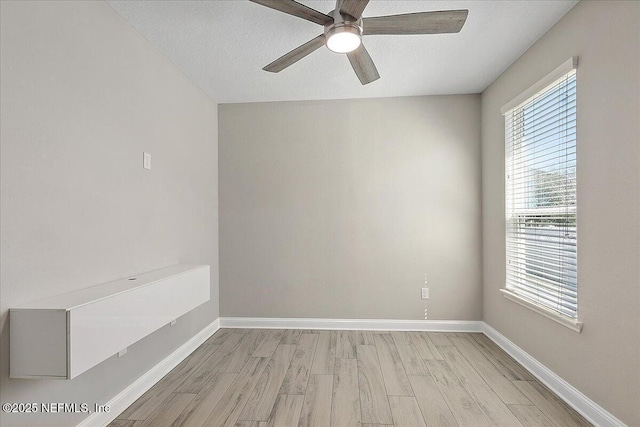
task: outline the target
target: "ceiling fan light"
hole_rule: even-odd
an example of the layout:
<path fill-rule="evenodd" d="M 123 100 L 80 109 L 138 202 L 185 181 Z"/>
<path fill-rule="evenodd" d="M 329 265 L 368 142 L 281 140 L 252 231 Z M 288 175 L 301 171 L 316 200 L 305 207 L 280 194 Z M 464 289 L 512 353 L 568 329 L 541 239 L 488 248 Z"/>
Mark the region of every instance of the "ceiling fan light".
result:
<path fill-rule="evenodd" d="M 361 45 L 361 37 L 358 29 L 348 26 L 346 26 L 333 28 L 332 31 L 327 36 L 327 47 L 332 51 L 338 53 L 347 53 L 355 50 Z"/>

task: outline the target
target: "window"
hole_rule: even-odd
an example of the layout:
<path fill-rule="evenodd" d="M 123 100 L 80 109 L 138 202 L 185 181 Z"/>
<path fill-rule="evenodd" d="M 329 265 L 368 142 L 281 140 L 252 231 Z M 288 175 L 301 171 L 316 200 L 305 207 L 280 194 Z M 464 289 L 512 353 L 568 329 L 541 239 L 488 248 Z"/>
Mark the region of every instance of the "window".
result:
<path fill-rule="evenodd" d="M 505 112 L 506 171 L 506 291 L 512 297 L 546 315 L 572 325 L 576 325 L 578 316 L 576 167 L 576 83 L 575 60 L 572 59 L 527 92 L 514 100 Z"/>

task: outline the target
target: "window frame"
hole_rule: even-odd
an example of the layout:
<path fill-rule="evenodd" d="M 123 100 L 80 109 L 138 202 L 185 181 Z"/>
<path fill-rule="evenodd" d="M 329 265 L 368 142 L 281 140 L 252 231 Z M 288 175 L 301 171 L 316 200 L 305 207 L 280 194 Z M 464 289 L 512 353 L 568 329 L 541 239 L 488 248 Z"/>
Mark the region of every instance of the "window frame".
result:
<path fill-rule="evenodd" d="M 572 71 L 577 69 L 578 57 L 571 57 L 539 81 L 507 103 L 500 110 L 505 119 L 505 172 L 508 167 L 507 163 L 508 159 L 507 154 L 511 147 L 509 135 L 511 131 L 511 120 L 510 115 L 513 111 L 529 101 L 541 92 L 547 89 L 556 81 Z M 506 216 L 505 217 L 505 282 L 503 287 L 499 290 L 505 298 L 531 310 L 568 328 L 578 333 L 582 330 L 583 323 L 578 320 L 578 312 L 576 307 L 576 318 L 573 318 L 560 312 L 544 304 L 538 303 L 531 299 L 522 296 L 513 290 L 507 287 L 508 263 L 508 254 L 507 250 L 508 240 Z M 507 174 L 505 173 L 505 215 L 507 211 L 507 195 L 508 183 L 506 182 Z M 576 75 L 576 86 L 577 84 L 577 73 Z"/>

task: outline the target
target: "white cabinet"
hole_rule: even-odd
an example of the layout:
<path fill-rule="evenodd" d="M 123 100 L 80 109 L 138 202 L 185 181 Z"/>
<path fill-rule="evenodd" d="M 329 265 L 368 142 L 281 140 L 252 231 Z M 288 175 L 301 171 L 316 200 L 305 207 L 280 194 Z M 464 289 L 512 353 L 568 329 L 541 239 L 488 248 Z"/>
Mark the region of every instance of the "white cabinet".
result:
<path fill-rule="evenodd" d="M 178 265 L 84 289 L 20 307 L 10 309 L 10 378 L 50 378 L 71 379 L 75 377 L 188 312 L 210 299 L 210 269 L 208 265 Z"/>

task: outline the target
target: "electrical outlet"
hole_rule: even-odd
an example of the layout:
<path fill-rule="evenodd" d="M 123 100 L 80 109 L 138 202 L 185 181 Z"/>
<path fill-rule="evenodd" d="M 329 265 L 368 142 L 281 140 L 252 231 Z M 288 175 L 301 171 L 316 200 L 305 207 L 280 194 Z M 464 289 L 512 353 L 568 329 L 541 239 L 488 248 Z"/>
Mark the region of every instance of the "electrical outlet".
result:
<path fill-rule="evenodd" d="M 428 300 L 429 298 L 429 288 L 423 287 L 422 290 L 421 294 L 421 298 L 424 300 Z"/>
<path fill-rule="evenodd" d="M 170 326 L 174 326 L 176 323 L 176 319 L 175 319 L 170 322 Z"/>
<path fill-rule="evenodd" d="M 118 358 L 122 357 L 127 353 L 128 349 L 126 346 L 125 348 L 117 353 Z"/>

